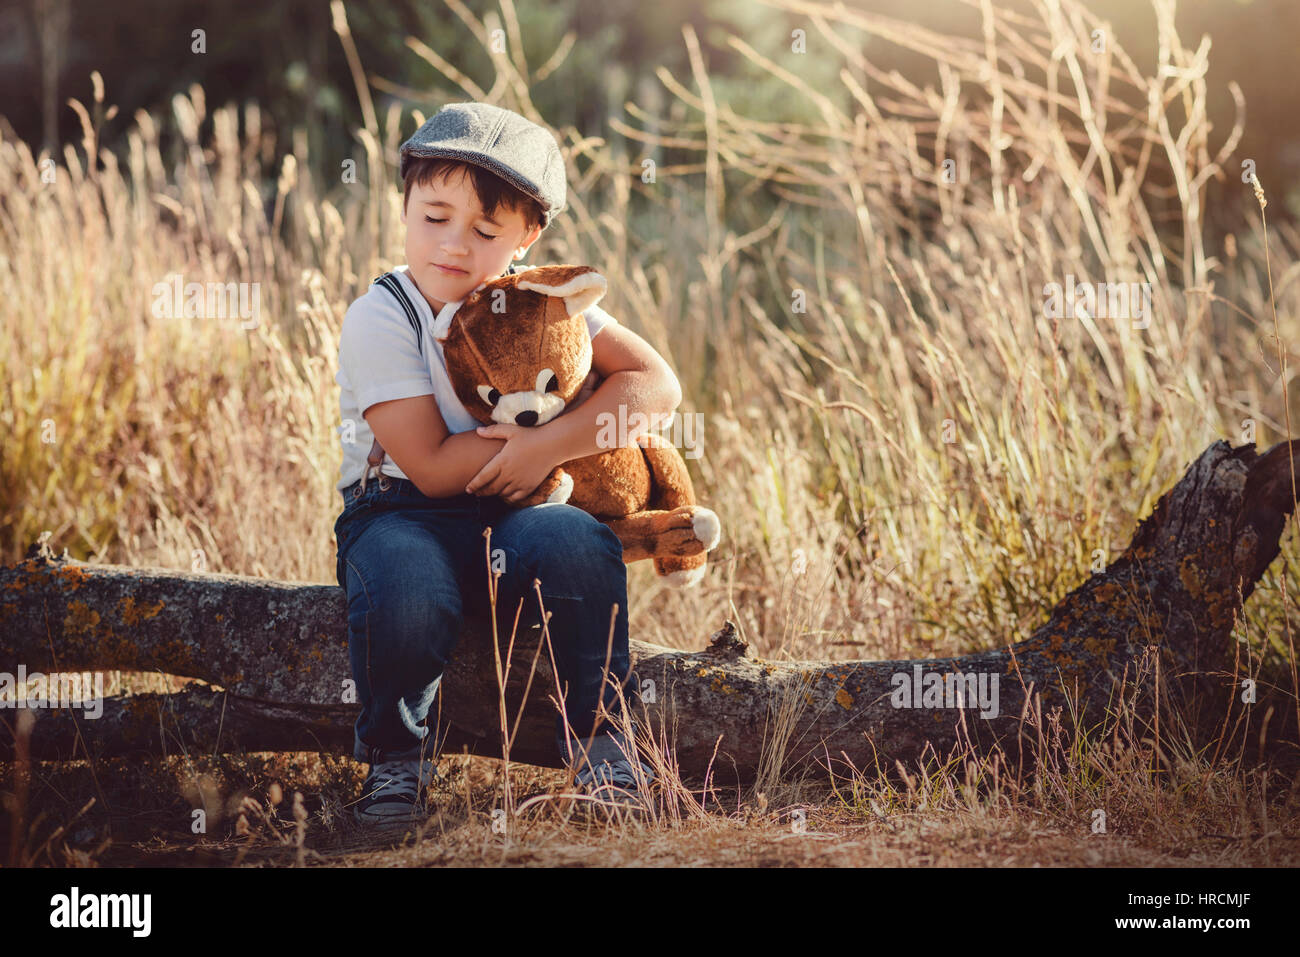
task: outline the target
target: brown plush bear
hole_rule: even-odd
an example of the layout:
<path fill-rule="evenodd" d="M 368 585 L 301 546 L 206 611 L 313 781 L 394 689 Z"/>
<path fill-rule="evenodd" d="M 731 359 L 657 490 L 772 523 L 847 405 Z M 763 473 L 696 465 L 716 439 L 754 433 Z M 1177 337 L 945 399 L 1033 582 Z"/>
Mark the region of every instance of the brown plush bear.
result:
<path fill-rule="evenodd" d="M 555 265 L 530 268 L 483 283 L 454 310 L 441 313 L 433 333 L 441 343 L 450 380 L 465 409 L 481 422 L 539 426 L 553 419 L 576 397 L 591 368 L 592 345 L 583 311 L 604 297 L 607 281 L 595 270 L 586 266 Z M 621 539 L 625 563 L 651 558 L 658 574 L 677 585 L 692 585 L 704 577 L 708 552 L 719 542 L 721 525 L 714 511 L 696 504 L 693 487 L 682 455 L 661 436 L 649 431 L 634 446 L 614 448 L 558 466 L 519 507 L 548 502 L 565 502 L 588 512 L 608 525 Z"/>

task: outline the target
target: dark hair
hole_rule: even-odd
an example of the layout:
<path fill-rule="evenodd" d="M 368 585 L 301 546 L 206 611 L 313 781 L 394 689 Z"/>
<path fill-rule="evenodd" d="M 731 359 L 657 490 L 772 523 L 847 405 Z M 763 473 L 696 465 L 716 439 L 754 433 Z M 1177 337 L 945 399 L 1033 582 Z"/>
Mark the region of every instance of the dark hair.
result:
<path fill-rule="evenodd" d="M 453 173 L 462 170 L 468 173 L 484 214 L 491 217 L 500 206 L 521 213 L 528 228 L 545 226 L 545 211 L 537 201 L 483 167 L 444 157 L 414 158 L 409 165 L 404 183 L 403 210 L 407 207 L 411 190 L 416 185 L 425 185 L 437 178 L 450 178 Z"/>

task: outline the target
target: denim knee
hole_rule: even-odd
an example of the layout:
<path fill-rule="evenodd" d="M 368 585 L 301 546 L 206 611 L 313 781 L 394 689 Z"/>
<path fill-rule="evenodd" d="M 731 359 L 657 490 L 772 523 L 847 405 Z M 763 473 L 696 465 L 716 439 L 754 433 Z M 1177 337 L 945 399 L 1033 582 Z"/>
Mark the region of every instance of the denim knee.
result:
<path fill-rule="evenodd" d="M 418 667 L 434 664 L 440 674 L 453 650 L 463 624 L 462 596 L 455 582 L 442 581 L 411 566 L 390 570 L 388 575 L 365 577 L 349 560 L 349 619 L 352 633 L 365 638 L 372 668 L 377 657 Z M 357 586 L 355 597 L 352 590 L 354 578 Z"/>
<path fill-rule="evenodd" d="M 588 513 L 573 506 L 559 503 L 549 503 L 532 507 L 526 529 L 516 545 L 520 559 L 535 572 L 545 585 L 548 580 L 591 584 L 593 576 L 599 576 L 602 570 L 612 571 L 625 581 L 626 572 L 622 557 L 622 543 L 610 528 Z"/>

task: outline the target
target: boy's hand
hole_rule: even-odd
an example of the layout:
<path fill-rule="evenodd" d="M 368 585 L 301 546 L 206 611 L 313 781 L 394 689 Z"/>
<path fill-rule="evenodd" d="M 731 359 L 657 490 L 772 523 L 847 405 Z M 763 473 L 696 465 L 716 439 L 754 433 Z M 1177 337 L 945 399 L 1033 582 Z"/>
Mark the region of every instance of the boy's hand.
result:
<path fill-rule="evenodd" d="M 555 466 L 559 464 L 549 452 L 549 444 L 540 436 L 537 428 L 494 423 L 488 426 L 479 426 L 476 431 L 481 437 L 505 439 L 507 444 L 467 483 L 466 492 L 479 495 L 500 495 L 507 500 L 516 503 L 534 492 Z M 603 380 L 593 368 L 584 381 L 579 392 L 559 415 L 563 415 L 575 409 L 593 394 Z"/>
<path fill-rule="evenodd" d="M 467 493 L 487 496 L 498 495 L 511 502 L 518 502 L 533 492 L 558 464 L 552 457 L 550 442 L 537 428 L 495 423 L 477 428 L 477 434 L 486 438 L 506 439 L 506 445 L 471 479 L 466 488 Z"/>

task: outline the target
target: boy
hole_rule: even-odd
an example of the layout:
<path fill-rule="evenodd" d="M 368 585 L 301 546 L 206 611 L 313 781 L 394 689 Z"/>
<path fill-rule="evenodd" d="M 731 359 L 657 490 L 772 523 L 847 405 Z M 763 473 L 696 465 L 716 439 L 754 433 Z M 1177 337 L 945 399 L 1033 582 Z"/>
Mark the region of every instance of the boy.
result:
<path fill-rule="evenodd" d="M 336 522 L 337 578 L 347 594 L 350 662 L 362 709 L 355 731 L 354 758 L 371 766 L 355 813 L 359 822 L 407 825 L 418 818 L 437 759 L 426 718 L 467 610 L 489 614 L 483 528 L 491 525 L 491 547 L 505 552 L 505 570 L 498 582 L 497 615 L 511 624 L 521 596 L 520 633 L 542 621 L 533 579 L 538 578 L 567 715 L 557 717 L 556 746 L 584 789 L 644 808 L 637 779 L 653 780 L 653 773 L 610 722 L 595 723 L 598 706 L 619 715 L 618 683 L 629 706 L 637 700 L 628 651 L 626 576 L 621 544 L 610 528 L 573 506 L 549 502 L 523 509 L 510 506 L 532 492 L 558 463 L 596 453 L 599 415 L 669 415 L 680 401 L 680 388 L 670 368 L 651 346 L 596 306 L 586 309 L 599 387 L 550 422 L 534 428 L 496 424 L 481 428 L 458 401 L 448 379 L 440 345 L 429 332 L 440 310 L 463 301 L 478 286 L 514 268 L 566 203 L 565 163 L 553 135 L 517 114 L 485 103 L 453 103 L 428 120 L 400 149 L 406 260 L 350 305 L 342 325 L 339 361 L 341 419 L 356 431 L 346 442 L 339 483 L 345 505 Z M 379 476 L 371 481 L 365 451 L 375 442 Z"/>

